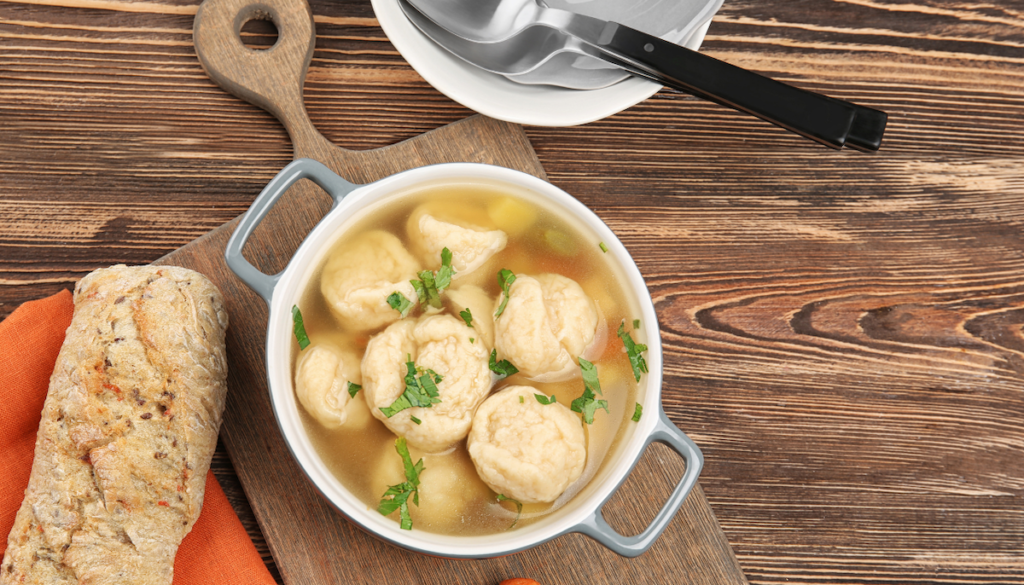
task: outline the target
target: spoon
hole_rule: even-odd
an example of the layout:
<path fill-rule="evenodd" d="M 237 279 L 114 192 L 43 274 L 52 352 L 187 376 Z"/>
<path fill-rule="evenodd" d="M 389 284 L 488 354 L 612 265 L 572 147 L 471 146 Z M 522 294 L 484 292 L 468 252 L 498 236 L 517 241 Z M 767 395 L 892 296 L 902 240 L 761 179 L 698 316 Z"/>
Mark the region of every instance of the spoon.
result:
<path fill-rule="evenodd" d="M 634 74 L 750 114 L 836 149 L 848 145 L 859 150 L 872 151 L 879 149 L 887 118 L 884 112 L 793 87 L 621 25 L 566 11 L 540 6 L 533 0 L 398 0 L 408 19 L 427 36 L 460 58 L 483 69 L 502 75 L 521 75 L 533 71 L 558 51 L 577 50 L 617 65 Z"/>
<path fill-rule="evenodd" d="M 537 0 L 544 7 L 559 8 L 599 18 L 615 21 L 680 45 L 695 49 L 691 42 L 701 28 L 705 30 L 711 18 L 722 4 L 722 0 Z M 617 66 L 579 51 L 566 50 L 553 54 L 550 59 L 529 73 L 521 75 L 505 75 L 508 79 L 524 85 L 546 85 L 572 89 L 602 89 L 629 78 L 631 74 Z"/>

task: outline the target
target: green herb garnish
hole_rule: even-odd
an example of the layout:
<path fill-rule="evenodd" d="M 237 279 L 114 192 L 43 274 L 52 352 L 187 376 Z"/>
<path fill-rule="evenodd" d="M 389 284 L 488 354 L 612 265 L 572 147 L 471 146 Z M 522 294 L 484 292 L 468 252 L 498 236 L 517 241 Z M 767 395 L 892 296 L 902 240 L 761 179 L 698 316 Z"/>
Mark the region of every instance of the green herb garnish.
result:
<path fill-rule="evenodd" d="M 404 437 L 400 437 L 395 443 L 396 449 L 403 461 L 406 481 L 400 484 L 389 486 L 378 505 L 378 512 L 386 516 L 397 510 L 400 510 L 401 530 L 412 530 L 412 520 L 409 512 L 408 501 L 411 497 L 414 504 L 418 505 L 418 490 L 420 482 L 419 477 L 424 468 L 422 457 L 414 466 L 411 459 Z"/>
<path fill-rule="evenodd" d="M 517 509 L 517 514 L 515 519 L 509 529 L 514 528 L 520 518 L 522 511 L 523 506 L 521 502 L 512 498 L 506 496 L 502 494 L 497 494 L 497 501 L 499 502 L 508 501 L 514 503 Z"/>
<path fill-rule="evenodd" d="M 647 346 L 643 344 L 636 344 L 631 337 L 625 330 L 625 322 L 623 321 L 617 331 L 617 335 L 622 341 L 627 351 L 627 353 L 636 381 L 640 381 L 641 373 L 648 373 L 648 367 L 641 353 L 647 350 Z"/>
<path fill-rule="evenodd" d="M 349 382 L 348 381 L 347 390 L 351 398 L 355 398 L 355 395 L 363 388 L 359 385 Z"/>
<path fill-rule="evenodd" d="M 421 279 L 410 281 L 414 288 L 421 304 L 427 304 L 437 309 L 443 308 L 440 295 L 450 284 L 455 272 L 451 266 L 452 253 L 446 246 L 441 253 L 442 264 L 439 270 L 435 272 L 426 270 L 416 273 Z"/>
<path fill-rule="evenodd" d="M 413 302 L 404 296 L 401 292 L 396 291 L 387 297 L 387 304 L 392 308 L 399 312 L 401 318 L 405 318 L 413 306 Z"/>
<path fill-rule="evenodd" d="M 294 304 L 292 309 L 293 323 L 293 332 L 299 345 L 301 351 L 310 345 L 310 341 L 305 330 L 303 320 L 300 309 Z"/>
<path fill-rule="evenodd" d="M 592 363 L 582 358 L 579 359 L 582 376 L 585 386 L 591 388 L 597 395 L 603 395 L 601 388 L 596 366 Z"/>
<path fill-rule="evenodd" d="M 419 425 L 423 423 L 422 422 L 421 420 L 414 416 L 410 416 L 410 420 L 415 424 Z"/>
<path fill-rule="evenodd" d="M 606 245 L 602 242 L 600 242 L 599 244 L 599 248 L 603 251 L 601 252 L 607 253 L 608 251 L 608 249 Z"/>
<path fill-rule="evenodd" d="M 643 411 L 643 407 L 638 401 L 635 406 L 634 415 L 633 413 L 632 420 L 634 422 L 639 422 L 641 418 Z"/>
<path fill-rule="evenodd" d="M 467 326 L 473 328 L 472 320 L 473 322 L 473 317 L 471 313 L 470 308 L 467 307 L 462 311 L 459 312 L 459 316 L 463 319 Z"/>
<path fill-rule="evenodd" d="M 524 398 L 523 396 L 519 396 L 519 400 L 520 404 L 523 404 L 524 402 Z"/>
<path fill-rule="evenodd" d="M 498 273 L 497 278 L 503 294 L 502 300 L 498 308 L 495 313 L 495 318 L 499 317 L 504 311 L 508 301 L 509 295 L 509 290 L 512 283 L 516 280 L 516 276 L 509 269 L 501 269 Z"/>
<path fill-rule="evenodd" d="M 633 322 L 633 327 L 634 331 L 639 329 L 641 325 L 641 321 L 638 319 L 634 319 Z"/>
<path fill-rule="evenodd" d="M 489 362 L 489 367 L 491 371 L 502 377 L 506 377 L 514 374 L 519 371 L 512 363 L 506 360 L 497 361 L 497 356 L 496 349 L 493 349 L 490 355 Z"/>
<path fill-rule="evenodd" d="M 439 293 L 450 286 L 451 280 L 455 273 L 451 265 L 452 259 L 452 253 L 446 246 L 441 253 L 442 264 L 436 274 L 435 283 Z"/>
<path fill-rule="evenodd" d="M 425 298 L 421 298 L 421 303 L 424 302 L 430 306 L 438 309 L 442 307 L 442 303 L 440 299 L 440 292 L 435 281 L 434 272 L 424 270 L 418 273 L 422 283 L 425 294 Z"/>
<path fill-rule="evenodd" d="M 406 364 L 409 371 L 404 378 L 406 386 L 404 391 L 389 407 L 381 407 L 380 410 L 389 418 L 402 411 L 414 407 L 430 407 L 434 404 L 441 402 L 436 384 L 441 382 L 443 377 L 430 369 L 417 368 L 409 356 Z"/>
<path fill-rule="evenodd" d="M 425 304 L 427 302 L 428 294 L 425 287 L 424 282 L 420 280 L 410 280 L 410 282 L 413 287 L 418 299 L 421 304 Z"/>
<path fill-rule="evenodd" d="M 557 402 L 556 396 L 554 394 L 549 398 L 541 394 L 534 394 L 535 399 L 542 405 L 547 405 L 552 404 Z"/>
<path fill-rule="evenodd" d="M 592 424 L 594 420 L 594 415 L 597 409 L 602 408 L 610 414 L 610 411 L 606 400 L 597 400 L 595 390 L 597 394 L 601 394 L 600 385 L 597 376 L 596 366 L 587 360 L 580 358 L 580 364 L 584 382 L 584 390 L 582 395 L 578 398 L 572 401 L 570 408 L 573 412 L 582 413 L 585 424 Z"/>

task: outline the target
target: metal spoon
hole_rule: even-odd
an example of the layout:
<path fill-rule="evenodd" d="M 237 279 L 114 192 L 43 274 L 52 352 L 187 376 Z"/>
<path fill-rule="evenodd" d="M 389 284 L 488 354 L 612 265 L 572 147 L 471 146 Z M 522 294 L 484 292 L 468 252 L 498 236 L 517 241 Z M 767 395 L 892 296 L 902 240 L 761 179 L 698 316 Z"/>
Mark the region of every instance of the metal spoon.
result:
<path fill-rule="evenodd" d="M 690 42 L 700 29 L 705 28 L 713 15 L 722 4 L 721 0 L 539 0 L 539 4 L 546 7 L 559 8 L 595 17 L 613 20 L 680 45 L 694 48 Z M 508 79 L 525 85 L 547 85 L 572 89 L 589 90 L 604 88 L 629 78 L 631 74 L 612 64 L 582 52 L 566 50 L 555 54 L 548 60 L 529 73 L 520 75 L 505 75 Z"/>
<path fill-rule="evenodd" d="M 566 11 L 539 6 L 535 0 L 410 0 L 399 0 L 400 6 L 413 23 L 427 36 L 460 58 L 486 70 L 503 75 L 517 75 L 531 72 L 559 51 L 579 50 L 617 65 L 632 73 L 748 113 L 836 149 L 847 145 L 860 150 L 873 151 L 879 148 L 887 119 L 884 112 L 793 87 L 621 25 Z"/>
<path fill-rule="evenodd" d="M 608 87 L 630 77 L 632 75 L 616 66 L 598 69 L 588 67 L 595 59 L 586 53 L 573 50 L 563 50 L 555 53 L 532 70 L 525 73 L 504 75 L 507 79 L 523 85 L 548 85 L 577 90 L 595 90 Z"/>

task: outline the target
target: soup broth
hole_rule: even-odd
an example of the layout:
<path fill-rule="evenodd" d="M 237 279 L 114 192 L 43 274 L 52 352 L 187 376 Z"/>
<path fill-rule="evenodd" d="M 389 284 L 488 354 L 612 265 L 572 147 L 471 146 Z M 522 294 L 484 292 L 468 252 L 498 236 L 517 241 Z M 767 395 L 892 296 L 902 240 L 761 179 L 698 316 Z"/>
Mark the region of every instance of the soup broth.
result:
<path fill-rule="evenodd" d="M 480 479 L 469 456 L 465 438 L 444 453 L 428 454 L 409 446 L 413 462 L 423 459 L 418 505 L 409 503 L 414 528 L 437 533 L 460 535 L 491 534 L 527 524 L 563 506 L 594 476 L 633 415 L 637 385 L 625 349 L 616 332 L 622 322 L 639 344 L 644 330 L 634 330 L 634 318 L 640 314 L 635 302 L 625 294 L 622 276 L 602 252 L 602 245 L 584 229 L 512 187 L 480 182 L 450 183 L 420 186 L 368 211 L 347 228 L 313 274 L 299 303 L 307 333 L 312 344 L 329 343 L 362 357 L 371 338 L 387 326 L 368 331 L 353 330 L 335 316 L 321 292 L 320 279 L 325 265 L 335 250 L 359 239 L 371 230 L 386 230 L 411 247 L 406 226 L 415 210 L 425 205 L 438 217 L 490 230 L 503 230 L 508 236 L 507 245 L 480 269 L 489 272 L 473 280 L 494 300 L 502 295 L 496 271 L 505 268 L 518 275 L 559 274 L 577 282 L 596 305 L 601 320 L 589 355 L 597 370 L 603 394 L 597 398 L 607 400 L 609 411 L 597 410 L 592 424 L 583 424 L 587 448 L 586 465 L 582 475 L 553 503 L 524 504 L 520 513 L 515 501 L 501 501 Z M 338 429 L 327 429 L 300 407 L 303 424 L 321 459 L 342 484 L 370 509 L 376 509 L 388 487 L 406 481 L 403 464 L 395 448 L 396 435 L 371 415 L 361 390 L 348 405 L 348 421 Z M 567 407 L 584 392 L 584 382 L 578 374 L 566 381 L 538 383 L 520 373 L 504 378 L 492 375 L 491 394 L 512 385 L 530 386 Z M 459 319 L 459 308 L 442 292 L 443 312 Z M 292 380 L 300 351 L 293 341 Z M 414 307 L 405 319 L 417 319 L 424 309 Z M 494 317 L 473 314 L 475 321 Z M 462 285 L 456 279 L 449 291 Z"/>

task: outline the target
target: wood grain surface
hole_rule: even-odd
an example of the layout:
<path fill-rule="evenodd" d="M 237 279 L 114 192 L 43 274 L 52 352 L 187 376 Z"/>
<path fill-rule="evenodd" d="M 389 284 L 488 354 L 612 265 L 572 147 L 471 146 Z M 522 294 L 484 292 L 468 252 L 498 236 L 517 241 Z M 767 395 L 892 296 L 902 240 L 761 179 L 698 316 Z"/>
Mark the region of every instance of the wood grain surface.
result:
<path fill-rule="evenodd" d="M 550 180 L 596 210 L 632 251 L 655 297 L 666 348 L 666 411 L 702 447 L 707 461 L 700 483 L 751 583 L 1024 583 L 1024 258 L 1024 154 L 1024 3 L 1014 1 L 790 0 L 786 2 L 728 0 L 715 18 L 702 51 L 789 82 L 885 110 L 891 117 L 882 150 L 876 155 L 830 151 L 754 119 L 670 90 L 611 118 L 576 128 L 525 128 Z M 270 115 L 216 88 L 199 66 L 190 37 L 197 1 L 32 0 L 0 3 L 0 315 L 22 302 L 56 292 L 101 265 L 151 262 L 242 213 L 265 183 L 293 157 L 287 134 Z M 353 149 L 380 148 L 463 118 L 472 113 L 433 90 L 399 56 L 381 32 L 368 1 L 312 1 L 318 39 L 303 94 L 313 124 L 334 143 Z M 221 453 L 216 466 L 235 503 L 244 508 L 244 495 L 231 490 L 231 469 Z M 246 36 L 267 44 L 269 30 L 255 26 Z"/>

